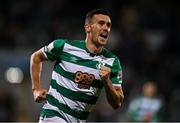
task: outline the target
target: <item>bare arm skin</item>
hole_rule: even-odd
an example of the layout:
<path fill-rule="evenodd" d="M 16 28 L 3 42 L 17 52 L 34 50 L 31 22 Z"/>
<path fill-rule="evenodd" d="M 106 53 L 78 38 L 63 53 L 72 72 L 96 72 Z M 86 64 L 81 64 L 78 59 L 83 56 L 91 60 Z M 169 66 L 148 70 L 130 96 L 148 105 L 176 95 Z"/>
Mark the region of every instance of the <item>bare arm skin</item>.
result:
<path fill-rule="evenodd" d="M 42 63 L 45 59 L 45 58 L 41 50 L 39 50 L 35 52 L 31 55 L 30 66 L 30 71 L 32 83 L 32 90 L 34 98 L 35 101 L 37 102 L 41 102 L 45 100 L 47 91 L 45 89 L 41 88 L 40 84 L 40 80 L 42 68 Z"/>
<path fill-rule="evenodd" d="M 111 81 L 110 79 L 110 75 L 111 69 L 107 67 L 103 66 L 102 65 L 99 71 L 102 81 L 104 85 L 107 99 L 109 104 L 115 109 L 116 109 L 121 106 L 122 102 L 123 102 L 124 96 L 123 92 L 122 87 L 115 87 L 113 86 Z"/>

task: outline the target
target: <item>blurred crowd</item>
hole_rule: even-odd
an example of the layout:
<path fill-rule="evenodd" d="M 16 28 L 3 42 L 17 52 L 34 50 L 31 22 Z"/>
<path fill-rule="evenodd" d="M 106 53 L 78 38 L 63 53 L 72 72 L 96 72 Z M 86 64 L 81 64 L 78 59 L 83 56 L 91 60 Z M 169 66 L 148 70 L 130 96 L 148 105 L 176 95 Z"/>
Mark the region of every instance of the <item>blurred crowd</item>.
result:
<path fill-rule="evenodd" d="M 156 92 L 161 98 L 161 102 L 163 109 L 163 115 L 159 121 L 180 121 L 179 113 L 180 113 L 180 86 L 180 59 L 179 55 L 180 45 L 180 16 L 178 13 L 180 9 L 178 5 L 175 1 L 147 0 L 128 0 L 124 1 L 112 0 L 95 0 L 87 1 L 79 0 L 77 1 L 63 0 L 6 0 L 0 2 L 0 63 L 1 67 L 0 72 L 0 121 L 37 121 L 41 105 L 43 105 L 34 103 L 31 91 L 31 83 L 29 73 L 29 59 L 32 52 L 58 38 L 77 39 L 84 39 L 85 35 L 83 27 L 86 12 L 95 8 L 104 8 L 111 12 L 112 18 L 112 32 L 108 43 L 106 47 L 114 53 L 120 58 L 123 71 L 123 87 L 125 96 L 125 100 L 121 108 L 114 112 L 107 103 L 104 103 L 105 97 L 103 93 L 92 113 L 89 117 L 87 121 L 130 121 L 129 116 L 129 109 L 132 101 L 138 94 L 140 97 L 143 84 L 148 81 L 153 81 L 156 85 Z M 20 67 L 24 73 L 24 78 L 22 83 L 18 84 L 11 84 L 4 78 L 4 74 L 7 68 L 13 66 Z M 47 86 L 51 75 L 49 66 L 46 64 L 42 79 L 44 86 Z"/>

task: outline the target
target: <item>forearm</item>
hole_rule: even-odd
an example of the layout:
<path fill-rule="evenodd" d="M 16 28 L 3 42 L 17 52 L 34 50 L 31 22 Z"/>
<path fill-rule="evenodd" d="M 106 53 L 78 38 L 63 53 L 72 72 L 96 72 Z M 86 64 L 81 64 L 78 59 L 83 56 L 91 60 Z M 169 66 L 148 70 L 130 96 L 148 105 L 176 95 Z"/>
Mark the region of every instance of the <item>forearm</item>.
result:
<path fill-rule="evenodd" d="M 106 96 L 109 103 L 114 109 L 117 109 L 120 105 L 121 107 L 121 104 L 123 100 L 124 97 L 121 89 L 118 89 L 118 92 L 117 90 L 112 84 L 111 80 L 109 79 L 108 78 L 107 82 L 103 82 L 107 84 L 104 84 L 104 85 L 106 93 Z"/>
<path fill-rule="evenodd" d="M 40 80 L 42 68 L 42 63 L 43 57 L 41 55 L 40 56 L 38 52 L 34 52 L 36 53 L 33 53 L 31 57 L 30 68 L 31 77 L 32 83 L 32 89 L 34 89 L 39 88 L 40 84 Z"/>

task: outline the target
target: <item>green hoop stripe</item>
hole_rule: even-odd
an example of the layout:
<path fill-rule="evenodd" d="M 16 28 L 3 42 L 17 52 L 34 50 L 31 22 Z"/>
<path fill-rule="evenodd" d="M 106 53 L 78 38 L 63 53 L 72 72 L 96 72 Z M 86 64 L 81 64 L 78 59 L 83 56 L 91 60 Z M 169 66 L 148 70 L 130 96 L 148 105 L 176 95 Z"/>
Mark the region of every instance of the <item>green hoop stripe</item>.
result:
<path fill-rule="evenodd" d="M 60 65 L 58 65 L 57 66 L 58 62 L 55 67 L 54 70 L 55 72 L 68 79 L 69 79 L 74 82 L 75 74 L 64 70 Z M 91 86 L 97 88 L 101 89 L 103 87 L 103 83 L 99 80 L 95 79 L 92 83 Z"/>
<path fill-rule="evenodd" d="M 89 95 L 86 95 L 85 93 L 73 91 L 64 87 L 61 86 L 57 84 L 56 80 L 51 80 L 51 87 L 55 89 L 56 89 L 56 91 L 63 95 L 63 96 L 68 98 L 74 101 L 78 101 L 90 104 L 95 104 L 98 98 L 98 97 L 93 96 Z"/>
<path fill-rule="evenodd" d="M 58 107 L 58 109 L 63 111 L 63 112 L 68 114 L 74 117 L 82 120 L 86 120 L 90 112 L 83 111 L 79 111 L 74 109 L 72 109 L 68 106 L 64 104 L 59 102 L 57 99 L 52 96 L 48 94 L 46 97 L 46 100 L 52 105 Z"/>
<path fill-rule="evenodd" d="M 40 117 L 45 118 L 43 117 L 51 118 L 55 116 L 59 117 L 65 120 L 66 121 L 67 121 L 60 113 L 54 110 L 48 109 L 46 109 L 42 108 L 41 112 Z"/>

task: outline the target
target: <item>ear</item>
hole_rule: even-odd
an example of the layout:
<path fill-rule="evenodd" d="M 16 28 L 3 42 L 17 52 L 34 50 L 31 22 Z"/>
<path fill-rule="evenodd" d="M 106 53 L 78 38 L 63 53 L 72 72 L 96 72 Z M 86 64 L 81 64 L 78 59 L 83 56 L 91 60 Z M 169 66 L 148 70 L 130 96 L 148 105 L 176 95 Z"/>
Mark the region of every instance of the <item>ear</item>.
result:
<path fill-rule="evenodd" d="M 89 33 L 91 29 L 91 28 L 89 24 L 85 24 L 84 26 L 86 33 Z"/>

